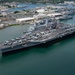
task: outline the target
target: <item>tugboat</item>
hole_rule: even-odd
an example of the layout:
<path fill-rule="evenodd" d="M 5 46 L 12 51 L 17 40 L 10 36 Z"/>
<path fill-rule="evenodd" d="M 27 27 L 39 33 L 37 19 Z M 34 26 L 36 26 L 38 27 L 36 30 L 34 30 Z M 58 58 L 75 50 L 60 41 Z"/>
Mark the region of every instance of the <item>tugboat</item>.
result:
<path fill-rule="evenodd" d="M 50 44 L 54 42 L 59 40 L 60 39 L 66 38 L 67 37 L 71 37 L 69 36 L 74 35 L 75 31 L 75 25 L 69 25 L 61 23 L 60 22 L 53 19 L 47 18 L 38 22 L 35 22 L 33 27 L 32 25 L 23 35 L 22 37 L 21 35 L 21 37 L 9 40 L 2 43 L 0 43 L 0 53 L 3 53 L 1 54 L 6 53 L 20 50 L 24 50 L 22 49 L 27 50 L 24 48 L 29 48 L 34 46 L 45 45 L 48 43 L 50 43 Z"/>

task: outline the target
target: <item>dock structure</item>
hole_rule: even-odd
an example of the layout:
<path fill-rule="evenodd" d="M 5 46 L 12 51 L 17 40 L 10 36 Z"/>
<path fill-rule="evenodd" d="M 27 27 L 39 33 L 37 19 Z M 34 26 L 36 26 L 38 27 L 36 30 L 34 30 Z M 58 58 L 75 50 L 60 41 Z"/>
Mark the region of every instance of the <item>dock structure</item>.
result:
<path fill-rule="evenodd" d="M 75 2 L 71 1 L 68 2 L 55 4 L 51 4 L 46 6 L 39 7 L 32 9 L 26 10 L 28 11 L 24 10 L 19 11 L 15 12 L 17 11 L 12 12 L 0 11 L 1 15 L 0 13 L 0 21 L 2 25 L 3 23 L 5 27 L 3 27 L 1 28 L 1 24 L 0 26 L 0 30 L 1 29 L 7 27 L 14 25 L 21 25 L 30 24 L 34 24 L 34 21 L 37 20 L 37 21 L 41 19 L 43 19 L 47 17 L 53 18 L 53 17 L 58 20 L 65 20 L 72 19 L 74 17 L 75 11 Z M 7 6 L 0 6 L 1 9 L 4 10 L 6 7 Z M 9 4 L 16 4 L 14 3 L 10 3 L 6 4 L 12 6 Z M 67 5 L 70 5 L 71 3 L 72 7 L 68 7 Z"/>
<path fill-rule="evenodd" d="M 34 22 L 34 17 L 24 17 L 26 18 L 22 18 L 16 19 L 16 22 L 22 23 L 23 21 L 23 23 Z"/>

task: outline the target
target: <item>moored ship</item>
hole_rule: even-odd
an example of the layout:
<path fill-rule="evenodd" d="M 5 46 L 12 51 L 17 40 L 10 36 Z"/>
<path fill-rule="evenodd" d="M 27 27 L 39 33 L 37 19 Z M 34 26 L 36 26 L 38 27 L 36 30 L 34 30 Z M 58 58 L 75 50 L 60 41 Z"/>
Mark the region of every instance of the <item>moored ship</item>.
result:
<path fill-rule="evenodd" d="M 51 19 L 47 18 L 41 21 L 37 22 L 35 22 L 33 27 L 32 25 L 23 35 L 22 37 L 21 35 L 21 37 L 9 40 L 2 43 L 0 43 L 0 53 L 5 53 L 14 51 L 23 50 L 23 49 L 35 46 L 42 45 L 46 45 L 48 43 L 52 43 L 59 40 L 60 39 L 62 39 L 66 37 L 70 37 L 69 36 L 74 34 L 75 32 L 75 25 L 69 25 L 61 23 L 58 22 L 58 21 Z"/>

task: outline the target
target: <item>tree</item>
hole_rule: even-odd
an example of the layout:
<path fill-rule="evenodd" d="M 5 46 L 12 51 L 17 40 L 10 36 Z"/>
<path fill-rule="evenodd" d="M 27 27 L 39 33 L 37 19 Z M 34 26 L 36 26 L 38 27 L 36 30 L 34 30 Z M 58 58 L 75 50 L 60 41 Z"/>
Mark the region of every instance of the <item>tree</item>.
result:
<path fill-rule="evenodd" d="M 20 12 L 21 11 L 16 11 L 14 12 L 15 14 Z"/>

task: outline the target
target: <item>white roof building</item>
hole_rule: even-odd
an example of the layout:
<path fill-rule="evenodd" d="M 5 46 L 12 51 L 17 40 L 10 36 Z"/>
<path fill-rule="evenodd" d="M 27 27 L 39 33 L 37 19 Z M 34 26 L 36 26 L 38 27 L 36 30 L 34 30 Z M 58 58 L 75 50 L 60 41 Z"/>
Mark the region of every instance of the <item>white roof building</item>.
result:
<path fill-rule="evenodd" d="M 50 13 L 52 14 L 47 14 L 47 16 L 52 17 L 63 15 L 60 13 Z"/>
<path fill-rule="evenodd" d="M 22 18 L 16 19 L 16 22 L 20 22 L 29 21 L 34 20 L 34 17 L 25 17 L 27 18 Z"/>
<path fill-rule="evenodd" d="M 64 1 L 64 4 L 75 4 L 75 2 L 73 1 Z"/>
<path fill-rule="evenodd" d="M 43 9 L 37 9 L 36 11 L 39 13 L 44 13 L 46 11 Z"/>
<path fill-rule="evenodd" d="M 0 24 L 0 28 L 3 28 L 4 24 Z"/>
<path fill-rule="evenodd" d="M 1 15 L 6 16 L 8 14 L 6 12 L 2 12 Z"/>

